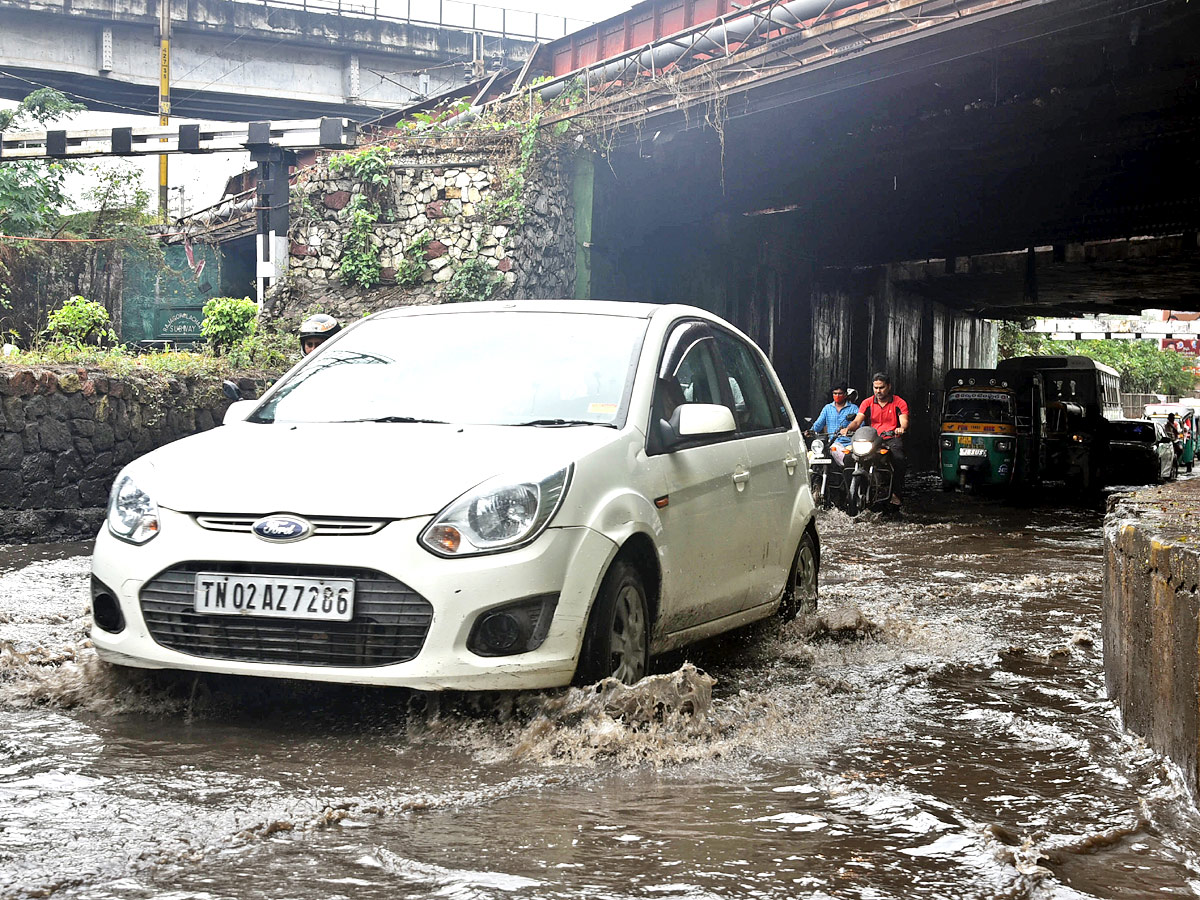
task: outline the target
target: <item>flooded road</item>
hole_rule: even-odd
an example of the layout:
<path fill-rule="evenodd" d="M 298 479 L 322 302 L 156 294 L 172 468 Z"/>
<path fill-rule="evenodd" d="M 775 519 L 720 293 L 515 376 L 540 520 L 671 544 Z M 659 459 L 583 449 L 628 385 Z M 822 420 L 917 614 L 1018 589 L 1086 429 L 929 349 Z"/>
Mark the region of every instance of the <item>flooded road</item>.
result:
<path fill-rule="evenodd" d="M 1088 509 L 1019 509 L 992 500 L 926 492 L 917 496 L 900 522 L 824 514 L 821 614 L 786 626 L 767 625 L 659 662 L 659 675 L 634 687 L 492 696 L 448 695 L 155 675 L 103 666 L 86 645 L 87 544 L 0 548 L 0 897 L 7 898 L 486 898 L 1043 898 L 1200 896 L 1200 820 L 1172 767 L 1123 731 L 1103 691 L 1100 642 L 1101 515 Z"/>

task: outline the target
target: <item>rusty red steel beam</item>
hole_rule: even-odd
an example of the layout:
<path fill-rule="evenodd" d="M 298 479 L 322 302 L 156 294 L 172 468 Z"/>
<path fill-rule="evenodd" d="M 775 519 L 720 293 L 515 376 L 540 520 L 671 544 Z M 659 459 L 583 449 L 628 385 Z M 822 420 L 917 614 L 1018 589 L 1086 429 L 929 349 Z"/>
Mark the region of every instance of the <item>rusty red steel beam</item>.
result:
<path fill-rule="evenodd" d="M 552 77 L 558 77 L 590 66 L 597 62 L 621 55 L 720 18 L 745 14 L 751 4 L 734 0 L 646 0 L 623 13 L 563 37 L 545 45 Z M 887 0 L 865 0 L 852 8 L 887 7 Z"/>
<path fill-rule="evenodd" d="M 621 89 L 608 99 L 595 95 L 581 107 L 544 117 L 544 123 L 587 116 L 606 106 L 616 117 L 605 123 L 610 126 L 679 106 L 681 89 L 691 82 L 703 85 L 691 102 L 703 102 L 706 98 L 758 84 L 766 84 L 802 69 L 816 68 L 848 55 L 846 47 L 838 43 L 839 39 L 854 34 L 863 45 L 912 37 L 947 21 L 1027 4 L 1029 0 L 981 0 L 973 3 L 956 0 L 934 3 L 924 0 L 887 0 L 881 3 L 860 4 L 839 10 L 836 18 L 808 20 L 803 27 L 787 30 L 785 34 L 730 54 L 678 73 L 674 89 L 667 92 L 657 78 L 634 79 L 616 86 Z M 781 64 L 765 69 L 755 69 L 753 64 L 765 62 L 769 56 Z M 864 36 L 861 29 L 882 26 Z M 624 114 L 613 109 L 628 106 Z"/>

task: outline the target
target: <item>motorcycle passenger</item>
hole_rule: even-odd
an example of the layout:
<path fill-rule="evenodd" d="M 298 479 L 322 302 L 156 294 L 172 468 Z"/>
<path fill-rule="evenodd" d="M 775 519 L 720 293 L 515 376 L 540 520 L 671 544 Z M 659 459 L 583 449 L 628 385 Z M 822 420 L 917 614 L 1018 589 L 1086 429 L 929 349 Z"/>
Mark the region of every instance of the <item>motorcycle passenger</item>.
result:
<path fill-rule="evenodd" d="M 326 340 L 338 332 L 341 327 L 337 319 L 327 314 L 319 313 L 308 317 L 299 327 L 299 338 L 303 355 L 306 356 L 310 354 Z"/>
<path fill-rule="evenodd" d="M 824 406 L 820 414 L 812 426 L 812 431 L 821 436 L 828 435 L 833 438 L 829 447 L 831 457 L 838 466 L 844 467 L 845 456 L 850 446 L 851 440 L 845 433 L 845 428 L 858 412 L 857 408 L 849 402 L 848 390 L 845 382 L 839 382 L 831 388 L 832 401 Z"/>
<path fill-rule="evenodd" d="M 878 371 L 873 377 L 873 396 L 861 403 L 857 416 L 839 433 L 848 435 L 864 423 L 876 429 L 883 438 L 891 456 L 893 471 L 893 493 L 890 503 L 895 506 L 900 506 L 907 463 L 904 452 L 902 436 L 907 430 L 909 419 L 908 405 L 903 399 L 893 393 L 891 376 Z M 887 431 L 892 433 L 890 437 L 886 436 Z"/>

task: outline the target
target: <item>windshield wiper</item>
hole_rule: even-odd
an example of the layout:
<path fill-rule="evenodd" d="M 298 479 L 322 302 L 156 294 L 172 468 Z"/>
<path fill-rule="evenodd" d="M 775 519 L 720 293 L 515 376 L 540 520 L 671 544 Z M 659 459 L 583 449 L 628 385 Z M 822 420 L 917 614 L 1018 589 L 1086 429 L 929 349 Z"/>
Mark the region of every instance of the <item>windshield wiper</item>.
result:
<path fill-rule="evenodd" d="M 551 426 L 599 425 L 605 427 L 615 428 L 616 426 L 611 423 L 588 420 L 553 418 L 545 418 L 526 421 L 513 424 L 517 427 L 532 426 L 540 427 Z"/>
<path fill-rule="evenodd" d="M 403 416 L 390 415 L 379 417 L 354 419 L 350 420 L 341 420 L 339 421 L 354 423 L 362 422 L 381 423 L 397 423 L 410 424 L 414 423 L 437 424 L 449 424 L 445 421 Z"/>

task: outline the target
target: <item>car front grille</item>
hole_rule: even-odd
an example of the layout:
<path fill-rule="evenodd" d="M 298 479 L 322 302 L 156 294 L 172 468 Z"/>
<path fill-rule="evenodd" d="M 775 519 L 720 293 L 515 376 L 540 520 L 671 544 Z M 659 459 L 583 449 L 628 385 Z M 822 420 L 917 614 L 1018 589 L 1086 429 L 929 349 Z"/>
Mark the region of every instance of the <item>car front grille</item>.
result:
<path fill-rule="evenodd" d="M 162 646 L 196 657 L 264 663 L 349 667 L 374 667 L 404 662 L 415 658 L 423 646 L 434 612 L 429 602 L 403 583 L 374 570 L 301 566 L 269 566 L 241 563 L 204 561 L 184 563 L 162 572 L 144 585 L 140 594 L 141 612 L 153 639 Z M 200 571 L 275 576 L 353 578 L 355 582 L 354 618 L 347 622 L 278 619 L 197 613 L 194 608 L 194 574 Z"/>
<path fill-rule="evenodd" d="M 309 520 L 313 527 L 312 536 L 356 536 L 374 534 L 380 530 L 387 524 L 386 520 L 342 518 L 326 518 L 314 517 Z M 252 525 L 262 517 L 257 515 L 220 515 L 198 514 L 194 519 L 205 530 L 251 534 Z"/>

